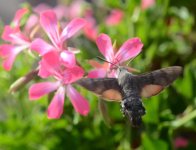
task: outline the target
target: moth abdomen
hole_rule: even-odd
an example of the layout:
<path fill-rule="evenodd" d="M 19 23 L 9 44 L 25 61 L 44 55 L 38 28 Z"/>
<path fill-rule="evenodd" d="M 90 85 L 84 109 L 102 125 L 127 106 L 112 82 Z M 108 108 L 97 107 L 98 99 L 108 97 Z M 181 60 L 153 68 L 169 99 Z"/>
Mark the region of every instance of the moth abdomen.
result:
<path fill-rule="evenodd" d="M 124 99 L 121 103 L 122 110 L 123 114 L 127 116 L 131 122 L 135 127 L 140 126 L 141 122 L 142 124 L 142 119 L 141 119 L 144 114 L 145 116 L 145 109 L 140 98 L 138 97 L 128 97 Z"/>

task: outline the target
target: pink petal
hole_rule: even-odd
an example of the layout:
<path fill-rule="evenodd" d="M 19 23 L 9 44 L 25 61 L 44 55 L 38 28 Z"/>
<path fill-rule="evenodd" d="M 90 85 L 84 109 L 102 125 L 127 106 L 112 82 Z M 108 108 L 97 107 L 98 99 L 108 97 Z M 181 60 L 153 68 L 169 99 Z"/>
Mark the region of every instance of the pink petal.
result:
<path fill-rule="evenodd" d="M 53 8 L 53 9 L 57 16 L 58 20 L 61 20 L 65 14 L 66 13 L 66 9 L 67 9 L 65 6 L 61 5 L 57 5 L 57 6 Z"/>
<path fill-rule="evenodd" d="M 43 63 L 42 59 L 39 63 L 39 69 L 38 76 L 40 76 L 42 78 L 47 78 L 52 75 L 51 71 L 50 70 L 46 68 L 47 64 Z"/>
<path fill-rule="evenodd" d="M 8 71 L 10 71 L 12 67 L 14 62 L 17 55 L 20 51 L 21 50 L 17 47 L 11 46 L 13 45 L 3 44 L 5 45 L 1 45 L 0 48 L 0 56 L 4 59 L 3 62 L 3 68 Z"/>
<path fill-rule="evenodd" d="M 48 118 L 52 119 L 56 119 L 60 118 L 63 112 L 64 104 L 65 91 L 64 87 L 60 87 L 55 94 L 48 108 L 47 114 L 48 112 Z"/>
<path fill-rule="evenodd" d="M 177 137 L 174 142 L 174 145 L 176 149 L 181 148 L 186 148 L 188 145 L 188 140 L 186 138 L 182 137 Z"/>
<path fill-rule="evenodd" d="M 12 28 L 12 27 L 7 25 L 7 26 L 4 27 L 4 30 L 2 35 L 2 39 L 6 41 L 12 42 L 13 44 L 17 44 L 22 45 L 27 44 L 31 41 L 23 34 L 22 34 L 19 27 L 16 27 Z"/>
<path fill-rule="evenodd" d="M 141 2 L 141 6 L 142 10 L 145 10 L 151 7 L 155 4 L 155 0 L 142 0 Z"/>
<path fill-rule="evenodd" d="M 72 1 L 71 5 L 69 6 L 68 7 L 66 11 L 65 17 L 70 18 L 68 19 L 78 18 L 76 17 L 81 16 L 83 9 L 84 4 L 85 6 L 85 2 L 82 0 L 75 0 L 77 1 Z"/>
<path fill-rule="evenodd" d="M 6 71 L 10 71 L 11 70 L 16 57 L 16 55 L 10 55 L 7 60 L 6 58 L 3 62 L 3 67 Z"/>
<path fill-rule="evenodd" d="M 120 48 L 118 52 L 117 52 L 115 56 L 115 60 L 113 60 L 118 62 L 116 63 L 120 63 L 128 60 L 135 57 L 141 52 L 143 45 L 141 42 L 142 41 L 138 38 L 134 38 L 127 40 Z"/>
<path fill-rule="evenodd" d="M 70 22 L 69 22 L 65 28 L 63 30 L 61 34 L 61 41 L 63 41 L 71 37 L 82 28 L 85 26 L 86 22 L 84 19 L 80 18 L 75 18 L 77 19 L 74 19 Z"/>
<path fill-rule="evenodd" d="M 62 73 L 62 77 L 61 77 L 63 81 L 64 84 L 68 84 L 76 81 L 82 78 L 84 74 L 84 70 L 80 67 L 79 66 L 75 66 L 71 68 L 69 68 L 63 71 L 65 72 Z"/>
<path fill-rule="evenodd" d="M 93 16 L 93 12 L 94 13 L 92 9 L 86 9 L 85 11 L 84 9 L 84 13 L 85 19 L 89 22 L 91 22 L 94 26 L 96 24 L 96 20 Z"/>
<path fill-rule="evenodd" d="M 40 54 L 38 55 L 41 55 L 42 56 L 51 51 L 55 49 L 49 44 L 43 40 L 39 38 L 35 39 L 31 44 L 31 50 L 34 50 Z"/>
<path fill-rule="evenodd" d="M 61 63 L 60 65 L 59 54 L 55 51 L 51 51 L 49 52 L 43 56 L 42 55 L 42 59 L 39 64 L 40 67 L 38 75 L 43 78 L 45 78 L 51 75 L 54 75 L 59 77 L 60 76 L 59 73 L 60 67 Z"/>
<path fill-rule="evenodd" d="M 28 18 L 28 19 L 25 26 L 25 31 L 28 33 L 30 33 L 32 28 L 36 26 L 37 25 L 39 20 L 38 18 L 39 17 L 33 14 Z"/>
<path fill-rule="evenodd" d="M 40 4 L 33 8 L 33 11 L 38 14 L 39 14 L 47 10 L 53 9 L 50 7 L 50 6 L 44 3 L 40 3 Z"/>
<path fill-rule="evenodd" d="M 17 11 L 13 20 L 14 26 L 20 26 L 20 21 L 23 16 L 28 12 L 28 9 L 27 8 L 23 8 L 21 9 L 20 9 Z"/>
<path fill-rule="evenodd" d="M 42 27 L 45 31 L 52 42 L 55 46 L 55 47 L 59 47 L 60 42 L 59 37 L 59 31 L 58 27 L 56 13 L 55 15 L 54 11 L 50 10 L 46 10 L 48 11 L 43 11 L 45 12 L 41 13 L 40 18 L 40 23 Z"/>
<path fill-rule="evenodd" d="M 98 45 L 99 50 L 106 59 L 107 60 L 111 62 L 113 60 L 114 56 L 114 54 L 111 40 L 109 36 L 105 34 L 100 34 L 102 35 L 99 35 L 96 41 L 97 47 Z"/>
<path fill-rule="evenodd" d="M 14 28 L 14 31 L 13 30 L 10 26 L 6 25 L 4 28 L 2 35 L 2 38 L 3 40 L 12 42 L 13 38 L 9 36 L 11 35 L 10 34 L 14 33 L 14 32 L 18 32 L 19 28 Z"/>
<path fill-rule="evenodd" d="M 70 99 L 73 106 L 76 112 L 80 113 L 81 115 L 85 115 L 84 116 L 88 114 L 90 109 L 89 106 L 88 101 L 75 90 L 71 85 L 67 85 L 67 94 Z"/>
<path fill-rule="evenodd" d="M 57 89 L 59 85 L 59 82 L 40 82 L 42 83 L 37 83 L 32 85 L 29 89 L 29 97 L 31 100 L 35 100 L 38 99 L 43 96 Z"/>
<path fill-rule="evenodd" d="M 0 56 L 2 57 L 6 57 L 10 55 L 11 52 L 12 54 L 14 47 L 13 45 L 6 44 L 2 44 L 4 45 L 0 45 Z"/>
<path fill-rule="evenodd" d="M 56 13 L 58 20 L 63 19 L 61 18 L 65 15 L 65 11 L 67 8 L 62 5 L 57 5 L 57 6 L 53 8 L 48 5 L 44 3 L 42 3 L 40 4 L 33 9 L 35 13 L 40 14 L 45 11 L 50 10 L 52 10 Z"/>
<path fill-rule="evenodd" d="M 97 70 L 93 70 L 88 73 L 88 78 L 102 78 L 106 77 L 106 75 L 107 71 L 104 69 L 95 69 Z"/>
<path fill-rule="evenodd" d="M 60 57 L 62 62 L 65 66 L 66 67 L 70 68 L 76 65 L 76 61 L 74 53 L 73 53 L 69 51 L 63 51 L 62 53 L 61 51 Z"/>
<path fill-rule="evenodd" d="M 91 66 L 95 68 L 99 69 L 103 68 L 101 69 L 105 68 L 103 69 L 108 69 L 109 68 L 109 64 L 107 63 L 100 64 L 100 63 L 94 60 L 89 60 L 88 62 Z"/>
<path fill-rule="evenodd" d="M 94 26 L 95 25 L 90 22 L 88 22 L 84 28 L 84 35 L 89 39 L 93 41 L 95 41 L 98 35 L 98 33 L 97 28 Z"/>
<path fill-rule="evenodd" d="M 12 28 L 12 27 L 8 25 L 7 24 L 4 28 L 3 32 L 2 37 L 3 40 L 12 42 L 14 39 L 12 35 L 16 35 L 15 34 L 20 32 L 20 29 L 18 27 Z"/>
<path fill-rule="evenodd" d="M 112 10 L 111 14 L 106 18 L 106 24 L 110 26 L 119 24 L 121 22 L 124 15 L 123 11 L 117 9 L 113 9 L 115 10 Z"/>

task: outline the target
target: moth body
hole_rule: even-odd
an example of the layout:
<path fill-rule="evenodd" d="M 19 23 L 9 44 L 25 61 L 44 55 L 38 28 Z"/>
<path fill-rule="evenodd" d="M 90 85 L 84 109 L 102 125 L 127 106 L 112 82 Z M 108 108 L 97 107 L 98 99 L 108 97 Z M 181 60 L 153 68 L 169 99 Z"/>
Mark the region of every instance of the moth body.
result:
<path fill-rule="evenodd" d="M 123 68 L 119 68 L 118 73 L 118 82 L 121 88 L 122 92 L 121 110 L 123 114 L 128 116 L 130 121 L 132 122 L 133 126 L 138 126 L 140 125 L 142 121 L 141 117 L 145 114 L 145 109 L 143 106 L 143 105 L 140 94 L 140 89 L 139 85 L 135 79 L 135 75 L 134 75 L 130 73 L 125 69 Z"/>

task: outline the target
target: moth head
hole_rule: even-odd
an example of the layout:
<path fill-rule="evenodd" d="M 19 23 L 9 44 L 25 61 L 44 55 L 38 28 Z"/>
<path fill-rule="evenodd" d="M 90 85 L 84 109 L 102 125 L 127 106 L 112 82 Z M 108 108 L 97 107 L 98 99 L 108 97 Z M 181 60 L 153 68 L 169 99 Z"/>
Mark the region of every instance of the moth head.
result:
<path fill-rule="evenodd" d="M 117 75 L 118 77 L 122 76 L 126 71 L 127 73 L 127 71 L 126 67 L 122 66 L 119 66 L 117 69 Z"/>
<path fill-rule="evenodd" d="M 122 106 L 122 110 L 123 114 L 127 116 L 134 127 L 137 127 L 141 125 L 142 121 L 142 117 L 145 113 L 145 108 L 143 106 L 142 102 L 139 100 L 134 100 L 124 99 L 126 100 L 122 101 L 121 106 Z"/>

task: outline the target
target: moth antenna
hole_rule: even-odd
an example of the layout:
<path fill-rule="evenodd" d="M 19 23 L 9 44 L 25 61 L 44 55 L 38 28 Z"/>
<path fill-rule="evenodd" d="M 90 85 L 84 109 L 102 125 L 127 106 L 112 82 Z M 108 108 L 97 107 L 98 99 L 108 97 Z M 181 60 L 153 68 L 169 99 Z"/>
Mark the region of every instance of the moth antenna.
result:
<path fill-rule="evenodd" d="M 134 58 L 131 58 L 126 65 L 127 67 L 130 63 Z"/>
<path fill-rule="evenodd" d="M 113 63 L 108 61 L 105 59 L 101 57 L 97 56 L 97 58 L 101 60 L 111 64 L 117 67 L 118 69 L 119 67 L 119 66 Z"/>
<path fill-rule="evenodd" d="M 128 61 L 127 66 L 131 63 L 130 62 L 140 55 L 141 53 L 138 54 L 138 55 L 132 58 Z"/>
<path fill-rule="evenodd" d="M 129 72 L 135 72 L 139 73 L 140 71 L 140 70 L 132 68 L 129 67 L 130 62 L 134 59 L 136 58 L 134 57 L 135 58 L 131 58 L 126 65 L 126 67 L 125 67 L 128 71 Z"/>

